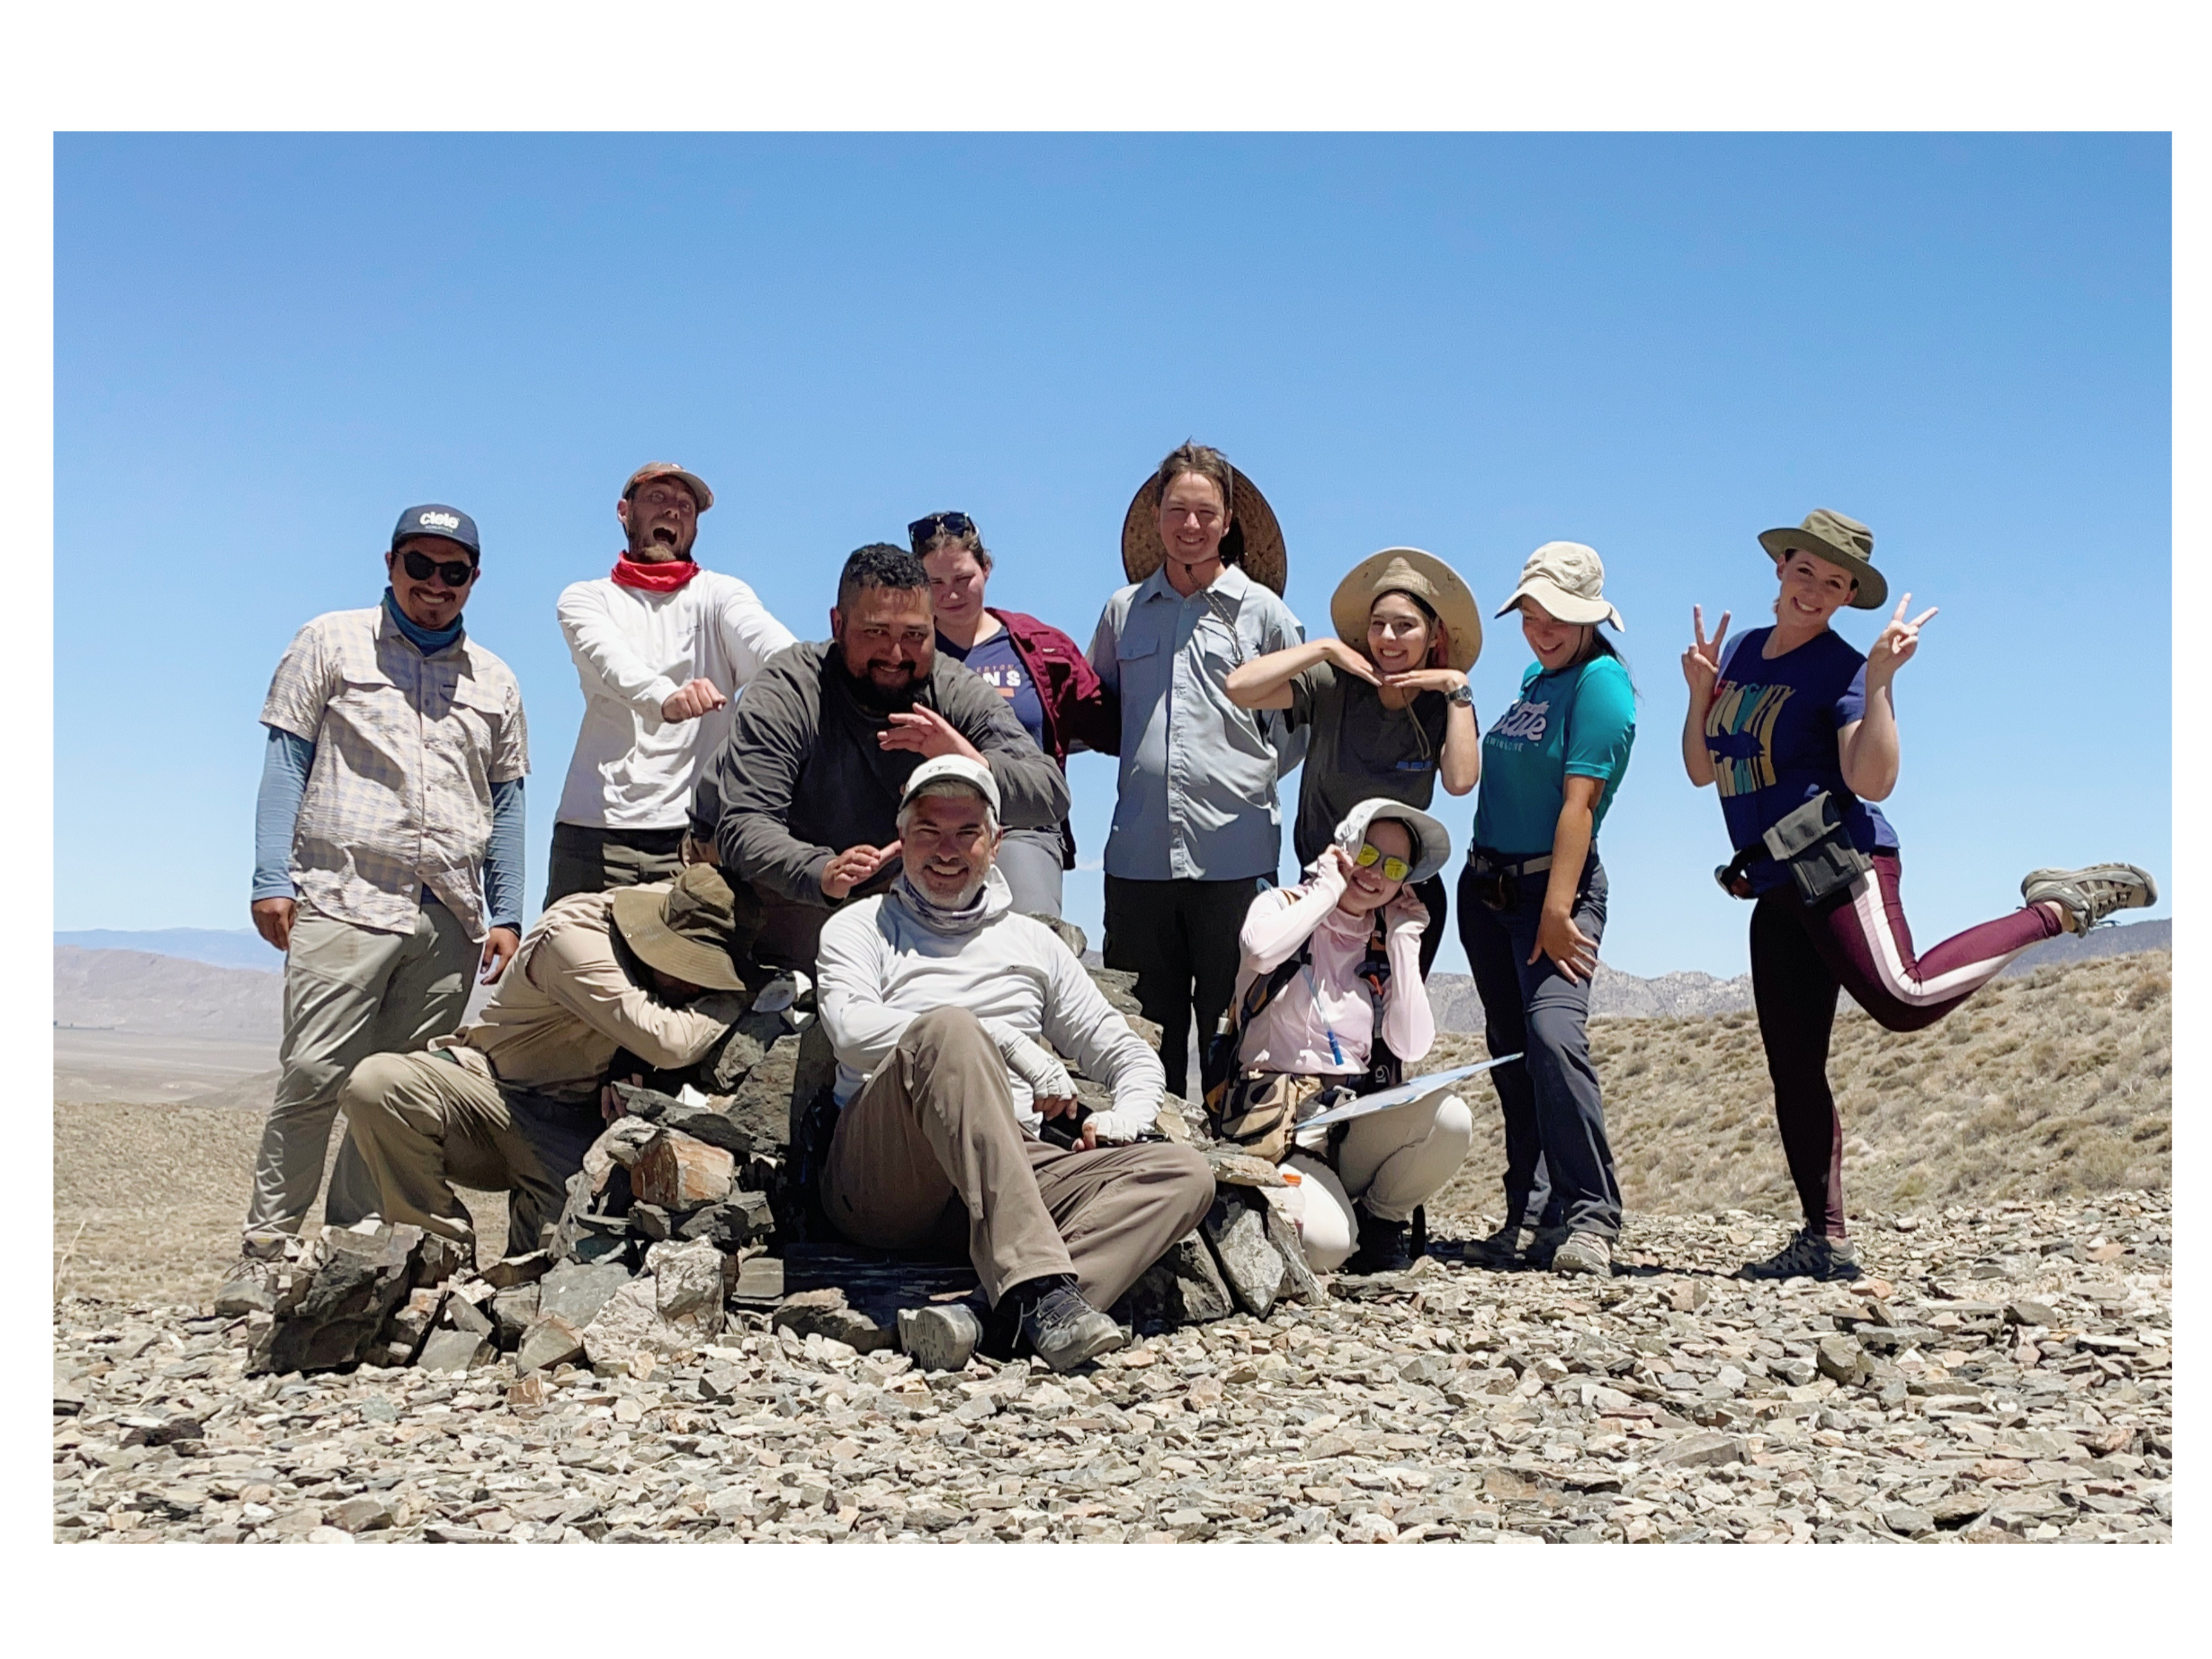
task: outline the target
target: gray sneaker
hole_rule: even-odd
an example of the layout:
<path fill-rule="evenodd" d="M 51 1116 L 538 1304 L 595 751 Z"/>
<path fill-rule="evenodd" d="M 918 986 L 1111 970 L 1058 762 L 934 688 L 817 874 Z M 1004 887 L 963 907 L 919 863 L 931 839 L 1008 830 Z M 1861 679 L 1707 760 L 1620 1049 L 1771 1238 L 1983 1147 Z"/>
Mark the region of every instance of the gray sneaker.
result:
<path fill-rule="evenodd" d="M 216 1315 L 230 1316 L 274 1310 L 276 1278 L 283 1267 L 283 1240 L 268 1243 L 250 1239 L 242 1248 L 240 1259 L 216 1292 L 212 1310 Z"/>
<path fill-rule="evenodd" d="M 1054 1372 L 1066 1372 L 1103 1353 L 1121 1348 L 1127 1340 L 1121 1328 L 1110 1316 L 1091 1307 L 1072 1285 L 1050 1288 L 1019 1319 L 1019 1331 L 1035 1353 Z"/>
<path fill-rule="evenodd" d="M 1576 1231 L 1558 1246 L 1553 1255 L 1551 1264 L 1553 1272 L 1563 1274 L 1588 1274 L 1609 1277 L 1613 1269 L 1610 1243 L 1603 1236 L 1589 1231 Z"/>
<path fill-rule="evenodd" d="M 1856 1246 L 1847 1239 L 1832 1237 L 1802 1228 L 1782 1250 L 1765 1261 L 1747 1264 L 1739 1270 L 1739 1277 L 1757 1279 L 1784 1279 L 1800 1277 L 1820 1280 L 1852 1280 L 1861 1277 Z"/>
<path fill-rule="evenodd" d="M 2066 931 L 2078 935 L 2085 933 L 2116 910 L 2153 906 L 2159 897 L 2154 880 L 2147 871 L 2130 864 L 2114 863 L 2070 870 L 2039 868 L 2024 878 L 2021 889 L 2024 902 L 2031 906 L 2045 901 L 2057 902 L 2063 913 Z"/>

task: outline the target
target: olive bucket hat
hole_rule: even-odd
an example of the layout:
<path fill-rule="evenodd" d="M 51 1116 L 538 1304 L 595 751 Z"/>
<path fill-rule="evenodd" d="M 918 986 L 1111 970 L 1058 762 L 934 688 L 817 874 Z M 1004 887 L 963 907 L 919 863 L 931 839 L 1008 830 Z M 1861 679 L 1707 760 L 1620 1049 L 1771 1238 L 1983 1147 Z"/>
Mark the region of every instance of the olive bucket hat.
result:
<path fill-rule="evenodd" d="M 715 866 L 689 865 L 671 882 L 618 889 L 611 896 L 612 923 L 630 950 L 648 966 L 708 990 L 734 991 L 744 988 L 733 955 L 739 932 L 735 894 Z"/>
<path fill-rule="evenodd" d="M 1386 592 L 1401 592 L 1422 601 L 1434 613 L 1449 635 L 1449 665 L 1464 674 L 1477 660 L 1483 645 L 1480 605 L 1466 582 L 1447 562 L 1422 550 L 1392 546 L 1362 561 L 1342 580 L 1330 602 L 1331 620 L 1340 637 L 1356 648 L 1365 648 L 1373 604 Z"/>
<path fill-rule="evenodd" d="M 1810 513 L 1798 527 L 1766 530 L 1758 539 L 1778 567 L 1791 551 L 1803 551 L 1844 568 L 1856 579 L 1856 588 L 1849 604 L 1852 608 L 1876 610 L 1887 604 L 1887 580 L 1872 563 L 1873 535 L 1866 524 L 1821 507 Z"/>

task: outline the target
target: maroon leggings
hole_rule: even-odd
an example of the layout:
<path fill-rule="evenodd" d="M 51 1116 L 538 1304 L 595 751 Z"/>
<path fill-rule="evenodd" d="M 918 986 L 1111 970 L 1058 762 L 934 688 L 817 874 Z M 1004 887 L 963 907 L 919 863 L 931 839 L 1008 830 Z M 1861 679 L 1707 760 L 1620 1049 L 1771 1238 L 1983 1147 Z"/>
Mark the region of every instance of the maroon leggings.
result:
<path fill-rule="evenodd" d="M 2041 907 L 2029 907 L 1959 933 L 1916 958 L 1899 890 L 1900 864 L 1895 853 L 1877 853 L 1872 871 L 1844 892 L 1808 907 L 1788 885 L 1760 896 L 1750 922 L 1750 953 L 1754 995 L 1784 1152 L 1808 1227 L 1837 1238 L 1846 1235 L 1841 1177 L 1843 1134 L 1826 1068 L 1839 986 L 1887 1030 L 1918 1030 L 1942 1018 L 1996 975 L 2021 951 L 2061 932 L 2060 923 Z"/>

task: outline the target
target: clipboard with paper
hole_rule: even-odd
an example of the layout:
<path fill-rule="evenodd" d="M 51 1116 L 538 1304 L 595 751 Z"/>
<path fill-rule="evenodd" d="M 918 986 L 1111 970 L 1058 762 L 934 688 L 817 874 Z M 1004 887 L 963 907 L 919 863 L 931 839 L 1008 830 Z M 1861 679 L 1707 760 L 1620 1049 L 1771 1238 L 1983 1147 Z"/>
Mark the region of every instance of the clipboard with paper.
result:
<path fill-rule="evenodd" d="M 1519 1052 L 1413 1079 L 1395 1087 L 1370 1093 L 1297 1122 L 1295 1127 L 1299 1135 L 1312 1128 L 1327 1127 L 1413 1103 L 1452 1084 L 1522 1057 Z"/>

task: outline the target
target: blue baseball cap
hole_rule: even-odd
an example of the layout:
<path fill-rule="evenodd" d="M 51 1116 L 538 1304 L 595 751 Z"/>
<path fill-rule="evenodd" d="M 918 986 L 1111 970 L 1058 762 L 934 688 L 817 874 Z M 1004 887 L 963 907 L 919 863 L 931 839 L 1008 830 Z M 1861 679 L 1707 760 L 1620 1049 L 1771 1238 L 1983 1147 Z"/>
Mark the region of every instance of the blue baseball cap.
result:
<path fill-rule="evenodd" d="M 392 549 L 396 550 L 403 541 L 413 537 L 428 536 L 441 538 L 458 543 L 480 560 L 481 552 L 477 530 L 472 518 L 457 508 L 440 503 L 426 503 L 410 507 L 400 514 L 392 536 Z"/>

